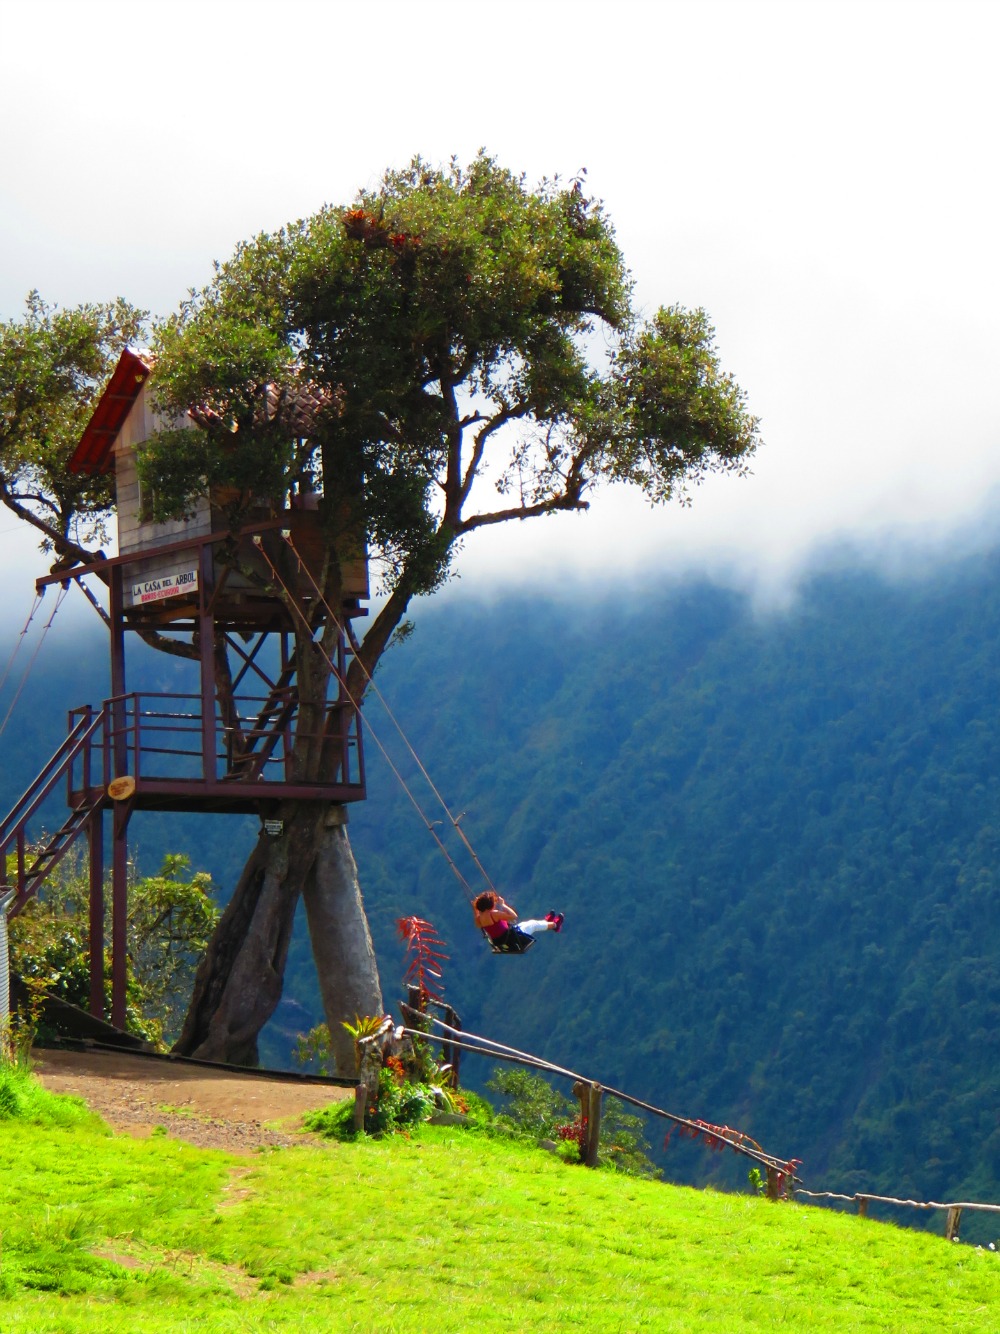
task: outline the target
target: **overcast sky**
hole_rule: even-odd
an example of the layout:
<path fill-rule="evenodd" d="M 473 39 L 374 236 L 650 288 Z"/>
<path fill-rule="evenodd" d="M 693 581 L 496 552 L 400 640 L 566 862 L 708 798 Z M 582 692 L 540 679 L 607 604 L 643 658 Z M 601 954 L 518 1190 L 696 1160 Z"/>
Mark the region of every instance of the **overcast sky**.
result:
<path fill-rule="evenodd" d="M 994 537 L 1000 489 L 1000 413 L 995 385 L 1000 343 L 996 157 L 1000 7 L 991 3 L 797 0 L 793 3 L 549 0 L 447 3 L 183 0 L 143 5 L 107 0 L 0 0 L 0 318 L 16 317 L 29 288 L 61 306 L 120 295 L 162 316 L 243 238 L 341 201 L 417 152 L 432 160 L 469 159 L 480 146 L 532 179 L 587 168 L 590 189 L 605 200 L 646 310 L 675 301 L 709 310 L 724 364 L 745 388 L 765 439 L 749 480 L 720 479 L 695 494 L 692 508 L 651 511 L 622 495 L 599 495 L 591 513 L 474 536 L 459 563 L 464 588 L 482 588 L 489 567 L 511 580 L 629 577 L 637 571 L 711 570 L 771 590 L 833 543 L 860 547 L 902 567 Z M 44 562 L 0 514 L 0 556 L 24 573 L 25 603 Z M 4 601 L 15 599 L 18 581 L 6 579 Z"/>

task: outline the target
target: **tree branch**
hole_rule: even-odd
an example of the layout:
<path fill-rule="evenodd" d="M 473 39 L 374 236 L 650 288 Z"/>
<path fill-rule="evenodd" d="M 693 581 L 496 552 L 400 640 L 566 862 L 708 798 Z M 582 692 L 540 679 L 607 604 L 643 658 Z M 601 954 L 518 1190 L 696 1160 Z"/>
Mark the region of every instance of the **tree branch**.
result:
<path fill-rule="evenodd" d="M 61 531 L 31 511 L 13 494 L 5 481 L 0 480 L 0 501 L 20 519 L 34 527 L 45 536 L 59 556 L 71 557 L 82 563 L 92 563 L 101 554 L 82 547 L 70 539 Z"/>
<path fill-rule="evenodd" d="M 200 647 L 194 643 L 188 644 L 178 640 L 173 640 L 157 631 L 149 629 L 139 629 L 138 633 L 143 642 L 159 651 L 190 659 L 200 659 Z"/>
<path fill-rule="evenodd" d="M 503 409 L 488 421 L 474 436 L 474 445 L 468 468 L 462 482 L 458 511 L 458 518 L 467 499 L 482 459 L 488 438 L 508 422 L 525 416 L 528 411 L 528 404 L 524 401 L 520 401 Z"/>
<path fill-rule="evenodd" d="M 405 571 L 384 606 L 371 624 L 358 648 L 347 672 L 346 685 L 350 697 L 358 704 L 362 702 L 372 676 L 391 637 L 405 615 L 413 593 Z"/>
<path fill-rule="evenodd" d="M 516 506 L 503 510 L 474 516 L 459 523 L 455 531 L 457 537 L 476 529 L 513 520 L 522 520 L 558 511 L 589 510 L 589 503 L 570 493 L 563 493 L 529 506 Z"/>

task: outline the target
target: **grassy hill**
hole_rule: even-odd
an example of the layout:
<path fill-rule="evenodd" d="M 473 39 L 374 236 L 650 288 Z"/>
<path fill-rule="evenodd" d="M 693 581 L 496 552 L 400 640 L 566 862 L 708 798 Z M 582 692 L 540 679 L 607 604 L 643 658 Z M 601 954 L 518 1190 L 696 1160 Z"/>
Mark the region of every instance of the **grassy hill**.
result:
<path fill-rule="evenodd" d="M 543 1151 L 460 1129 L 420 1126 L 410 1136 L 277 1150 L 251 1158 L 195 1150 L 159 1135 L 144 1141 L 109 1136 L 99 1124 L 53 1099 L 35 1124 L 0 1118 L 0 1328 L 7 1334 L 163 1334 L 345 1329 L 381 1334 L 483 1330 L 702 1331 L 731 1334 L 781 1327 L 908 1334 L 939 1330 L 994 1331 L 1000 1295 L 1000 1258 L 995 1253 L 818 1208 L 678 1187 L 571 1165 Z"/>

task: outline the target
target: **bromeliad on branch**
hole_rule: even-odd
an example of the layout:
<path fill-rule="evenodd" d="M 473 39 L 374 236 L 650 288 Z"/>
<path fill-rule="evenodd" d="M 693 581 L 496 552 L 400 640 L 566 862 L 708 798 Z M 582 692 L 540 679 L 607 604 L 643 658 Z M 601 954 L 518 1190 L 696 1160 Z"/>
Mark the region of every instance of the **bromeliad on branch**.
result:
<path fill-rule="evenodd" d="M 450 957 L 444 952 L 444 944 L 431 923 L 417 916 L 409 916 L 397 920 L 397 928 L 400 938 L 408 944 L 409 961 L 404 980 L 407 985 L 418 987 L 423 1001 L 428 998 L 443 999 L 441 964 Z"/>

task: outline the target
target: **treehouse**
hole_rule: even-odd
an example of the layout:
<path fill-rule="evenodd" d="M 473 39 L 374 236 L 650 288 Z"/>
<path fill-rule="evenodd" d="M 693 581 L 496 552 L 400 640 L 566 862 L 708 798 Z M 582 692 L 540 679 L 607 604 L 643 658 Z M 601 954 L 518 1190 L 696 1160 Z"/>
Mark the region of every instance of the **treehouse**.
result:
<path fill-rule="evenodd" d="M 140 483 L 135 457 L 144 442 L 160 429 L 203 429 L 205 411 L 195 408 L 181 421 L 165 421 L 157 412 L 150 389 L 153 368 L 142 355 L 125 351 L 68 464 L 73 473 L 114 474 L 119 530 L 119 554 L 85 563 L 60 562 L 36 587 L 77 582 L 110 631 L 110 696 L 99 706 L 88 704 L 70 710 L 68 737 L 0 827 L 0 856 L 15 869 L 13 914 L 19 911 L 82 833 L 90 847 L 91 1010 L 103 1013 L 103 882 L 104 816 L 112 813 L 112 1022 L 122 1028 L 125 1014 L 125 943 L 128 821 L 135 809 L 258 814 L 263 837 L 281 837 L 281 802 L 314 801 L 331 809 L 328 819 L 344 820 L 343 805 L 366 797 L 360 711 L 346 684 L 356 642 L 350 627 L 370 593 L 364 542 L 324 580 L 330 555 L 321 521 L 320 496 L 295 492 L 281 502 L 241 504 L 242 522 L 233 530 L 233 493 L 207 487 L 181 519 L 155 522 Z M 125 645 L 139 640 L 170 655 L 154 675 L 180 681 L 175 690 L 128 690 Z M 306 441 L 315 426 L 318 390 L 307 386 L 281 403 L 289 429 Z M 28 830 L 58 783 L 67 783 L 69 815 L 59 831 L 40 840 Z M 309 698 L 300 698 L 299 653 L 309 657 Z"/>
<path fill-rule="evenodd" d="M 282 616 L 273 594 L 261 593 L 261 583 L 273 583 L 266 563 L 247 533 L 235 548 L 229 517 L 236 494 L 225 488 L 206 489 L 183 518 L 157 522 L 140 481 L 136 455 L 143 443 L 160 430 L 176 428 L 198 429 L 208 415 L 195 407 L 181 420 L 167 420 L 156 411 L 151 390 L 151 364 L 139 354 L 126 349 L 82 436 L 68 467 L 75 473 L 95 474 L 114 473 L 119 551 L 123 564 L 123 612 L 130 629 L 187 621 L 197 614 L 199 583 L 207 577 L 217 615 L 233 627 L 278 629 Z M 272 558 L 279 549 L 281 532 L 289 532 L 297 555 L 295 579 L 298 594 L 309 604 L 322 577 L 324 546 L 315 494 L 298 492 L 288 497 L 288 509 L 277 510 L 266 503 L 250 504 L 249 518 Z M 342 603 L 338 614 L 351 618 L 370 594 L 363 540 L 357 542 L 358 554 L 341 565 Z M 295 428 L 307 434 L 321 400 L 318 391 L 303 389 L 293 407 Z M 199 559 L 203 546 L 208 556 L 203 570 Z"/>

